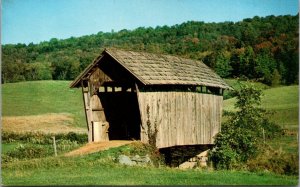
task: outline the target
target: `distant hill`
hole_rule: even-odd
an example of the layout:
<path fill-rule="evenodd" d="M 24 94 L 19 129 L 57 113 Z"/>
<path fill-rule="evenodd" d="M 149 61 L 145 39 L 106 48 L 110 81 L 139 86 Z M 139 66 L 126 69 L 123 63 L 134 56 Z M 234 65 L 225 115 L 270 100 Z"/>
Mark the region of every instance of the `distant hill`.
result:
<path fill-rule="evenodd" d="M 154 28 L 148 27 L 149 28 L 142 27 L 132 30 L 122 30 L 118 32 L 105 33 L 101 32 L 92 35 L 66 39 L 62 40 L 54 38 L 49 41 L 27 45 L 23 44 L 11 45 L 7 44 L 2 46 L 2 82 L 12 82 L 36 80 L 72 80 L 106 47 L 114 47 L 133 50 L 176 55 L 188 58 L 201 60 L 213 69 L 221 76 L 226 78 L 235 77 L 242 77 L 255 80 L 260 81 L 269 85 L 288 84 L 298 83 L 299 35 L 299 16 L 295 15 L 275 16 L 271 15 L 266 17 L 258 17 L 248 18 L 238 22 L 207 23 L 196 21 L 189 21 L 184 23 L 171 26 L 158 26 Z"/>

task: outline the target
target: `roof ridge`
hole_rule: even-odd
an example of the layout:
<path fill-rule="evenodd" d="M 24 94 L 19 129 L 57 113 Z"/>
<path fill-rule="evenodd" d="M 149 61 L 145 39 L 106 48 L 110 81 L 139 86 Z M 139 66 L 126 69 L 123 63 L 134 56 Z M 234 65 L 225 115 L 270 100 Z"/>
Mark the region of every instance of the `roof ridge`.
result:
<path fill-rule="evenodd" d="M 149 54 L 157 56 L 163 56 L 176 57 L 180 59 L 188 60 L 199 61 L 203 63 L 202 60 L 193 59 L 185 57 L 180 56 L 175 54 L 161 53 L 152 52 L 144 51 L 139 51 L 128 49 L 113 47 L 107 47 L 104 49 L 105 51 L 114 50 L 126 52 L 140 53 Z"/>

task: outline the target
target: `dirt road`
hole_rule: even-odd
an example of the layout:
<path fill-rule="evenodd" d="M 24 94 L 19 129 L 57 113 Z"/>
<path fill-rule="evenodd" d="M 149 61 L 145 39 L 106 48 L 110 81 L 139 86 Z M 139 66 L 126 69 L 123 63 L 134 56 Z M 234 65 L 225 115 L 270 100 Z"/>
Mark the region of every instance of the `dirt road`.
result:
<path fill-rule="evenodd" d="M 76 156 L 93 153 L 96 152 L 106 150 L 110 148 L 117 147 L 128 144 L 132 143 L 134 141 L 120 140 L 113 140 L 109 141 L 106 141 L 94 143 L 89 143 L 78 149 L 77 149 L 65 154 L 65 156 Z"/>

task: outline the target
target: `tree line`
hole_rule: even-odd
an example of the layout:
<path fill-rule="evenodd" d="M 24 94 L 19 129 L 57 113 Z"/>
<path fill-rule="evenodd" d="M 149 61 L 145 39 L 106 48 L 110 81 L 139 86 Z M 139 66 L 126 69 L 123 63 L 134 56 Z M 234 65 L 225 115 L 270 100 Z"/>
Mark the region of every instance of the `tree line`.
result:
<path fill-rule="evenodd" d="M 238 22 L 207 23 L 196 21 L 190 21 L 171 26 L 141 27 L 131 30 L 124 29 L 117 32 L 99 32 L 95 34 L 75 38 L 61 39 L 54 38 L 49 41 L 45 41 L 38 44 L 10 44 L 2 45 L 2 83 L 23 81 L 40 80 L 72 80 L 90 63 L 96 58 L 105 47 L 114 47 L 132 50 L 175 55 L 202 61 L 217 72 L 222 78 L 233 78 L 237 77 L 259 81 L 270 85 L 287 84 L 293 84 L 298 83 L 299 35 L 299 14 L 293 15 L 258 17 L 248 18 Z"/>

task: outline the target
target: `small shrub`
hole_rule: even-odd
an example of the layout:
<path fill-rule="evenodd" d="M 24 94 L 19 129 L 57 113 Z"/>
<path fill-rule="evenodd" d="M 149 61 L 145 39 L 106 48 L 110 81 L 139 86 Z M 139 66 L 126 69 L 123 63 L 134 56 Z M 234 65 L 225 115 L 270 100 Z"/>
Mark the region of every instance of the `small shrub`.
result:
<path fill-rule="evenodd" d="M 227 145 L 224 145 L 220 147 L 216 147 L 211 151 L 209 153 L 209 160 L 212 161 L 214 167 L 218 169 L 230 169 L 234 168 L 237 162 L 237 158 L 238 156 L 236 152 L 231 147 Z"/>
<path fill-rule="evenodd" d="M 275 150 L 268 148 L 255 158 L 250 159 L 246 164 L 249 170 L 255 172 L 267 170 L 278 174 L 293 175 L 298 175 L 299 173 L 299 161 L 297 156 L 292 154 L 288 154 L 283 152 L 279 150 Z"/>
<path fill-rule="evenodd" d="M 8 157 L 20 159 L 26 159 L 39 158 L 47 156 L 49 156 L 50 151 L 45 146 L 37 145 L 27 145 L 19 144 L 14 150 L 10 151 L 6 154 Z"/>
<path fill-rule="evenodd" d="M 87 134 L 80 134 L 72 132 L 69 132 L 66 136 L 66 138 L 64 139 L 69 140 L 73 142 L 77 141 L 76 142 L 81 144 L 83 143 L 87 143 Z"/>
<path fill-rule="evenodd" d="M 76 142 L 78 141 L 64 140 L 64 139 L 60 141 L 57 144 L 57 151 L 60 152 L 64 152 L 69 151 L 73 149 L 78 147 L 80 145 Z"/>
<path fill-rule="evenodd" d="M 8 143 L 17 141 L 20 142 L 38 144 L 51 144 L 53 143 L 52 139 L 52 135 L 56 137 L 56 140 L 69 140 L 73 142 L 75 142 L 75 141 L 80 144 L 87 143 L 87 134 L 79 134 L 72 132 L 71 132 L 67 134 L 62 133 L 56 134 L 47 134 L 39 132 L 28 132 L 24 133 L 8 132 L 2 132 L 2 140 L 5 144 L 6 142 Z"/>
<path fill-rule="evenodd" d="M 1 157 L 1 162 L 4 163 L 13 162 L 19 160 L 16 158 L 14 158 L 6 154 L 2 154 Z"/>

